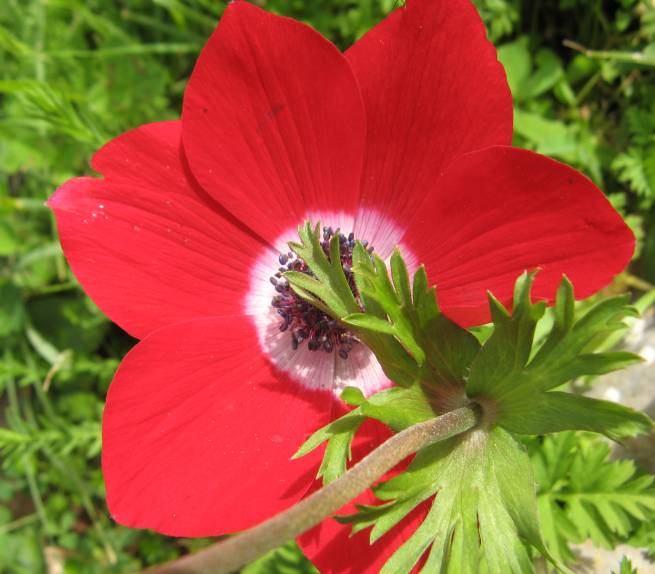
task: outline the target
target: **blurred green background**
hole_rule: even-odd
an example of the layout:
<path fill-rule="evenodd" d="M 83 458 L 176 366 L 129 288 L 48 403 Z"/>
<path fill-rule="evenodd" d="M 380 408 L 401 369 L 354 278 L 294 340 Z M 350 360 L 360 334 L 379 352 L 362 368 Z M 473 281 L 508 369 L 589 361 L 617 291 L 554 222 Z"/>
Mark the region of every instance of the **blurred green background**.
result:
<path fill-rule="evenodd" d="M 0 573 L 128 572 L 176 557 L 208 542 L 170 539 L 151 533 L 118 527 L 107 517 L 99 461 L 101 416 L 105 392 L 120 358 L 134 343 L 98 311 L 73 279 L 59 248 L 52 216 L 42 203 L 66 178 L 89 172 L 88 162 L 92 152 L 108 139 L 141 123 L 177 117 L 184 87 L 198 53 L 220 17 L 224 4 L 218 0 L 0 0 L 0 464 Z M 625 216 L 639 238 L 639 253 L 630 271 L 618 280 L 613 290 L 649 291 L 655 279 L 655 4 L 652 0 L 475 0 L 508 73 L 515 100 L 515 143 L 568 162 L 591 176 Z M 569 544 L 590 538 L 606 548 L 625 542 L 655 551 L 654 521 L 631 514 L 628 502 L 636 496 L 655 496 L 651 489 L 635 487 L 638 471 L 631 462 L 610 462 L 600 440 L 572 432 L 562 438 L 530 442 L 539 481 L 540 505 L 553 511 L 549 543 L 561 557 L 570 558 Z M 259 0 L 265 8 L 309 22 L 344 49 L 394 7 L 395 0 Z M 623 517 L 618 523 L 606 519 L 589 496 L 589 516 L 581 516 L 566 505 L 566 492 L 582 496 L 604 487 Z M 312 571 L 292 545 L 245 570 L 251 574 Z M 599 476 L 621 476 L 611 486 L 583 481 L 579 475 L 591 463 Z M 586 464 L 568 464 L 578 456 Z"/>

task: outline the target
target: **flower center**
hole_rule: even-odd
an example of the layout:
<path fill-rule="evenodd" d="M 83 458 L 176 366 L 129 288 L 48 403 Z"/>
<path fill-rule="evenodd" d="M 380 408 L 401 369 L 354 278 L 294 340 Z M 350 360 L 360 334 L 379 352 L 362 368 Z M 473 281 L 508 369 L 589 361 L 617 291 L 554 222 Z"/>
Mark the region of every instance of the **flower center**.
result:
<path fill-rule="evenodd" d="M 314 276 L 304 261 L 291 252 L 279 256 L 279 269 L 270 279 L 276 293 L 270 302 L 282 319 L 278 330 L 290 333 L 291 347 L 295 350 L 306 341 L 307 350 L 331 353 L 335 350 L 340 358 L 347 359 L 354 346 L 359 343 L 357 337 L 337 321 L 296 294 L 282 275 L 288 271 L 295 271 Z M 330 227 L 323 228 L 321 245 L 325 253 L 329 256 L 331 240 L 334 236 L 338 237 L 340 245 L 340 259 L 345 276 L 356 299 L 359 300 L 352 269 L 352 256 L 356 241 L 353 233 L 346 235 Z M 368 247 L 367 242 L 362 240 L 362 245 L 372 253 L 374 247 Z"/>

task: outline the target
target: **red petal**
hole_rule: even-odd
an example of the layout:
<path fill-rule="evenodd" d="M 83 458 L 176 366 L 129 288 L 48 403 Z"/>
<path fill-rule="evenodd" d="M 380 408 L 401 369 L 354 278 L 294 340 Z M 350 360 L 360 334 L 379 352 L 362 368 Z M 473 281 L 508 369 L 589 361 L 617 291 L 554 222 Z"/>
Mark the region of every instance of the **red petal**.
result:
<path fill-rule="evenodd" d="M 406 7 L 397 10 L 354 45 L 347 54 L 361 88 L 367 115 L 367 152 L 364 169 L 362 199 L 363 205 L 394 216 L 397 222 L 404 224 L 418 206 L 436 179 L 452 159 L 460 154 L 496 144 L 510 144 L 512 135 L 512 101 L 504 71 L 497 59 L 493 45 L 486 39 L 484 26 L 470 0 L 408 0 Z"/>
<path fill-rule="evenodd" d="M 217 204 L 197 190 L 187 177 L 180 151 L 180 122 L 147 125 L 121 136 L 102 149 L 94 159 L 94 166 L 105 173 L 108 179 L 78 178 L 65 183 L 48 202 L 55 213 L 64 252 L 76 276 L 87 292 L 109 317 L 134 336 L 141 337 L 162 326 L 199 317 L 242 312 L 244 295 L 249 286 L 251 266 L 267 247 L 227 219 Z"/>
<path fill-rule="evenodd" d="M 218 535 L 245 529 L 287 507 L 304 495 L 315 474 L 317 460 L 310 456 L 292 462 L 290 458 L 310 433 L 328 421 L 332 406 L 331 393 L 308 392 L 279 374 L 260 353 L 255 331 L 247 317 L 203 319 L 167 327 L 152 334 L 136 346 L 123 361 L 110 388 L 103 418 L 103 469 L 110 512 L 119 523 L 133 527 L 150 528 L 169 535 L 182 536 Z"/>
<path fill-rule="evenodd" d="M 298 225 L 309 211 L 342 211 L 354 213 L 357 203 L 365 134 L 364 112 L 358 87 L 348 62 L 334 46 L 306 25 L 267 13 L 249 3 L 237 1 L 228 6 L 219 26 L 202 52 L 185 93 L 183 118 L 184 143 L 194 175 L 206 190 L 249 226 L 271 242 L 283 232 Z"/>
<path fill-rule="evenodd" d="M 503 302 L 510 303 L 515 280 L 525 270 L 539 269 L 533 292 L 533 298 L 552 301 L 564 273 L 574 284 L 578 298 L 589 296 L 611 282 L 612 278 L 628 265 L 634 249 L 634 236 L 600 190 L 582 174 L 567 166 L 529 151 L 503 147 L 495 147 L 465 155 L 456 160 L 433 187 L 435 191 L 421 207 L 404 240 L 425 266 L 431 279 L 436 283 L 438 299 L 445 313 L 464 325 L 480 324 L 489 320 L 486 292 L 490 291 Z"/>
<path fill-rule="evenodd" d="M 298 543 L 305 555 L 309 558 L 322 574 L 377 574 L 388 559 L 416 530 L 423 520 L 430 508 L 431 500 L 420 505 L 395 527 L 372 545 L 370 543 L 370 529 L 364 530 L 352 536 L 351 526 L 341 524 L 332 518 L 327 519 L 298 539 Z M 353 460 L 358 461 L 390 436 L 388 429 L 380 424 L 369 419 L 357 434 L 353 446 Z M 337 515 L 349 515 L 356 512 L 356 504 L 379 504 L 372 491 L 368 490 L 339 511 Z M 408 463 L 406 461 L 383 478 L 389 479 Z M 321 486 L 315 483 L 314 490 Z"/>
<path fill-rule="evenodd" d="M 198 186 L 193 184 L 187 173 L 187 168 L 181 154 L 181 121 L 166 121 L 139 126 L 106 143 L 92 158 L 92 168 L 113 183 L 122 183 L 168 193 L 177 193 L 190 196 L 197 200 L 202 193 Z"/>

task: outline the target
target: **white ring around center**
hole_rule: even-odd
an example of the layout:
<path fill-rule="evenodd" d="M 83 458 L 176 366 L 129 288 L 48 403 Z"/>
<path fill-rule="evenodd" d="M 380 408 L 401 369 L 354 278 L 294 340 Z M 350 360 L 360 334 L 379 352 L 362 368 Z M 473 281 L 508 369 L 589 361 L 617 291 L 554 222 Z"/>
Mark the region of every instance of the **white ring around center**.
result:
<path fill-rule="evenodd" d="M 355 345 L 346 360 L 340 357 L 336 352 L 310 351 L 305 342 L 295 351 L 291 344 L 291 332 L 280 332 L 281 318 L 271 304 L 275 292 L 269 280 L 279 270 L 278 254 L 288 252 L 288 241 L 298 241 L 297 227 L 283 232 L 273 244 L 277 252 L 267 248 L 258 259 L 252 271 L 249 291 L 245 303 L 246 314 L 250 316 L 256 328 L 261 349 L 278 369 L 289 375 L 293 380 L 306 389 L 331 391 L 338 396 L 346 386 L 358 387 L 366 397 L 393 384 L 387 378 L 373 353 L 363 344 Z M 415 257 L 400 243 L 405 232 L 389 218 L 373 210 L 361 210 L 357 217 L 343 213 L 308 213 L 304 219 L 337 229 L 347 235 L 353 230 L 357 239 L 366 240 L 375 248 L 375 253 L 387 261 L 396 246 L 400 247 L 410 271 L 415 270 L 417 263 Z"/>

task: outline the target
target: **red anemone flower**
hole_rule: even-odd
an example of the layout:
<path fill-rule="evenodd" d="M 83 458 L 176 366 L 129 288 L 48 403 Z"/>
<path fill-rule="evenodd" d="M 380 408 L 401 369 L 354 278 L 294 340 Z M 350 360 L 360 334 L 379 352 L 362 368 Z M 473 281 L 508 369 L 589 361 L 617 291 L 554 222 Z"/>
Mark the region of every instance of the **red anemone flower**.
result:
<path fill-rule="evenodd" d="M 231 3 L 196 64 L 185 94 L 182 120 L 145 125 L 112 140 L 94 156 L 92 166 L 103 178 L 81 177 L 65 183 L 51 198 L 65 255 L 84 289 L 109 317 L 140 341 L 122 362 L 109 391 L 103 422 L 103 466 L 110 512 L 119 523 L 181 536 L 217 535 L 244 529 L 289 506 L 305 494 L 314 477 L 316 459 L 289 460 L 308 434 L 329 421 L 339 404 L 337 393 L 348 384 L 370 394 L 390 384 L 372 353 L 336 323 L 297 299 L 280 276 L 280 268 L 302 268 L 303 262 L 287 256 L 287 243 L 304 220 L 322 221 L 327 234 L 342 233 L 346 260 L 353 238 L 366 241 L 385 258 L 397 244 L 411 264 L 425 263 L 445 314 L 466 326 L 488 321 L 486 290 L 507 303 L 517 276 L 526 269 L 540 268 L 533 295 L 551 301 L 563 272 L 574 282 L 578 296 L 587 296 L 609 283 L 631 258 L 634 237 L 600 191 L 583 175 L 550 159 L 512 147 L 512 102 L 505 75 L 476 12 L 468 0 L 410 0 L 344 54 L 310 27 L 239 1 Z M 329 525 L 305 546 L 324 571 L 365 571 L 373 562 L 362 549 L 347 566 L 338 566 L 339 556 L 321 551 L 336 533 Z"/>

